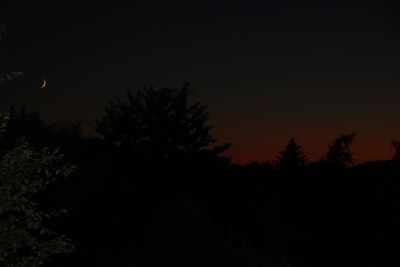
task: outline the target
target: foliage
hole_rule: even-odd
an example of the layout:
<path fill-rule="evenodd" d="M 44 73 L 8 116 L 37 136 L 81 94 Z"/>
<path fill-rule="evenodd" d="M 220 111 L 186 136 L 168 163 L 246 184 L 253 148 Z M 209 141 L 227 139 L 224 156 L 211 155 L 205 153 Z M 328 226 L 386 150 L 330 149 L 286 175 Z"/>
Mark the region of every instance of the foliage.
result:
<path fill-rule="evenodd" d="M 395 149 L 395 155 L 393 156 L 393 160 L 398 160 L 396 161 L 400 160 L 400 141 L 398 140 L 394 140 L 394 138 L 391 142 L 392 147 Z"/>
<path fill-rule="evenodd" d="M 7 126 L 4 132 L 4 136 L 1 140 L 0 147 L 3 149 L 10 149 L 14 147 L 19 139 L 24 138 L 32 145 L 37 143 L 37 139 L 43 139 L 47 134 L 48 130 L 44 121 L 40 118 L 38 114 L 29 110 L 24 107 L 17 109 L 12 106 L 7 114 L 8 118 L 7 122 Z"/>
<path fill-rule="evenodd" d="M 80 122 L 73 122 L 69 123 L 67 122 L 49 123 L 44 121 L 39 115 L 39 114 L 23 106 L 19 108 L 11 107 L 8 113 L 8 120 L 6 129 L 0 142 L 0 151 L 8 150 L 14 147 L 19 140 L 23 138 L 34 148 L 50 147 L 51 148 L 60 147 L 65 152 L 72 141 L 80 139 Z"/>
<path fill-rule="evenodd" d="M 45 226 L 45 222 L 50 219 L 63 213 L 65 211 L 49 212 L 41 211 L 36 199 L 39 193 L 43 192 L 48 188 L 49 184 L 61 176 L 69 176 L 75 169 L 75 167 L 63 161 L 63 155 L 57 151 L 51 151 L 46 148 L 40 150 L 36 150 L 22 140 L 12 150 L 6 151 L 0 161 L 0 266 L 42 266 L 50 261 L 53 255 L 69 254 L 73 248 L 69 240 L 64 236 L 58 236 Z M 0 125 L 2 134 L 5 130 L 7 116 L 2 115 L 2 120 Z"/>
<path fill-rule="evenodd" d="M 329 147 L 328 151 L 326 155 L 326 162 L 332 166 L 340 168 L 344 168 L 350 165 L 354 165 L 353 154 L 351 148 L 352 143 L 356 135 L 354 132 L 350 134 L 343 134 L 339 137 L 333 141 L 333 142 Z"/>
<path fill-rule="evenodd" d="M 284 150 L 282 151 L 278 157 L 277 165 L 280 167 L 290 169 L 301 167 L 305 166 L 307 158 L 306 157 L 301 149 L 301 148 L 297 143 L 295 139 L 296 138 L 291 138 L 288 143 Z"/>
<path fill-rule="evenodd" d="M 115 103 L 111 102 L 105 110 L 107 114 L 97 121 L 97 131 L 102 134 L 105 140 L 117 145 L 127 147 L 136 152 L 142 155 L 157 157 L 166 157 L 172 154 L 181 152 L 188 153 L 203 151 L 211 144 L 217 141 L 210 135 L 209 114 L 205 105 L 200 103 L 188 104 L 188 97 L 192 94 L 189 90 L 189 85 L 186 83 L 179 89 L 164 88 L 158 91 L 152 87 L 139 91 L 135 94 L 127 92 L 127 102 L 122 102 L 119 98 Z"/>
<path fill-rule="evenodd" d="M 0 113 L 0 140 L 2 139 L 5 133 L 7 128 L 7 124 L 9 120 L 9 116 L 10 117 L 8 113 Z"/>
<path fill-rule="evenodd" d="M 10 81 L 16 78 L 18 78 L 23 75 L 22 74 L 21 72 L 10 72 L 12 73 L 0 74 L 0 85 L 6 83 L 4 82 Z"/>

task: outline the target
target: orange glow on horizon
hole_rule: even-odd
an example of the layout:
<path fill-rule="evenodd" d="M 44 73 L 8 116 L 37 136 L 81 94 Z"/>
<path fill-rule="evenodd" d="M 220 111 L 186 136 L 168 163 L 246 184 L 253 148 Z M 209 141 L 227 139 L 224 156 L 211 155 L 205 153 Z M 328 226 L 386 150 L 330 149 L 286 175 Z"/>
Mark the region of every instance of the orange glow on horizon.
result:
<path fill-rule="evenodd" d="M 230 140 L 233 144 L 230 149 L 227 150 L 224 155 L 231 157 L 233 162 L 239 164 L 245 164 L 256 161 L 261 162 L 266 162 L 275 160 L 279 154 L 285 147 L 290 137 L 284 137 L 281 135 L 273 138 L 263 139 L 254 137 L 253 139 L 247 138 L 244 140 L 230 138 Z M 392 138 L 387 134 L 382 134 L 378 136 L 369 136 L 360 134 L 355 137 L 352 148 L 355 163 L 357 164 L 369 161 L 386 160 L 391 159 L 394 154 L 394 151 L 390 144 Z M 306 135 L 301 138 L 297 138 L 294 136 L 305 154 L 310 161 L 317 161 L 323 157 L 326 153 L 329 145 L 338 135 L 325 134 L 325 135 L 305 137 Z"/>

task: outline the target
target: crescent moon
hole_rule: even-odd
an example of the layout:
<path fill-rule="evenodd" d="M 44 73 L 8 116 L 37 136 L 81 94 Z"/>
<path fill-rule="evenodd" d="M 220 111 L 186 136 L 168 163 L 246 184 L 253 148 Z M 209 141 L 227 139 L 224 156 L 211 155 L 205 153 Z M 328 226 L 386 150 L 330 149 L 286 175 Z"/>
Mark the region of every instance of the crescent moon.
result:
<path fill-rule="evenodd" d="M 45 86 L 46 88 L 47 83 L 48 82 L 44 79 L 43 78 L 43 83 L 40 88 L 43 89 Z"/>

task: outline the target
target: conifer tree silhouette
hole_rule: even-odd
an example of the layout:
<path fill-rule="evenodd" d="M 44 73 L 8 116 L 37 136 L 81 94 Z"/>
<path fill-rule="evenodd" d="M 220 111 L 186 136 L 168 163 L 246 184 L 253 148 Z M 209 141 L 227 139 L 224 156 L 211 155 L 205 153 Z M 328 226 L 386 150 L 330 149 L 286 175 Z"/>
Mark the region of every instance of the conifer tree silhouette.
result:
<path fill-rule="evenodd" d="M 300 147 L 297 143 L 294 137 L 289 140 L 289 141 L 287 145 L 283 151 L 282 151 L 278 157 L 277 165 L 282 168 L 291 169 L 305 166 L 307 158 L 304 154 Z"/>

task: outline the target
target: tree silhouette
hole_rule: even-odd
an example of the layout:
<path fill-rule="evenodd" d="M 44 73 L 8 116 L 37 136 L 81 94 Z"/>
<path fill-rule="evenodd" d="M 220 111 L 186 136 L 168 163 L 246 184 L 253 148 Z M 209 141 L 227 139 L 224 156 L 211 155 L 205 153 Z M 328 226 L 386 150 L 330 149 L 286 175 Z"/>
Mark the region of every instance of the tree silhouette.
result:
<path fill-rule="evenodd" d="M 395 155 L 393 156 L 393 160 L 397 160 L 396 161 L 400 160 L 400 141 L 398 140 L 394 140 L 394 138 L 391 142 L 391 144 L 395 151 Z"/>
<path fill-rule="evenodd" d="M 11 107 L 8 113 L 8 117 L 7 126 L 5 130 L 3 138 L 1 141 L 1 147 L 7 149 L 15 146 L 17 141 L 22 138 L 26 138 L 26 141 L 32 144 L 36 144 L 41 139 L 47 136 L 48 130 L 45 123 L 39 116 L 36 112 L 31 111 L 24 107 L 21 107 L 18 109 Z"/>
<path fill-rule="evenodd" d="M 349 166 L 354 164 L 353 155 L 351 148 L 352 143 L 356 135 L 354 132 L 350 134 L 343 134 L 332 142 L 332 143 L 329 147 L 328 151 L 326 155 L 326 162 L 332 166 L 340 168 L 345 168 Z"/>
<path fill-rule="evenodd" d="M 282 151 L 278 157 L 277 165 L 280 167 L 288 169 L 293 169 L 305 166 L 307 158 L 306 157 L 301 149 L 301 148 L 297 143 L 295 139 L 296 138 L 291 138 L 288 143 L 284 150 Z"/>
<path fill-rule="evenodd" d="M 181 153 L 194 153 L 202 151 L 209 151 L 209 146 L 217 141 L 210 134 L 211 125 L 208 122 L 210 117 L 205 105 L 200 103 L 188 104 L 188 98 L 191 94 L 188 83 L 185 83 L 181 88 L 177 89 L 164 88 L 158 91 L 152 87 L 147 88 L 134 94 L 127 92 L 127 102 L 123 102 L 118 98 L 115 103 L 111 102 L 109 106 L 105 108 L 106 113 L 97 123 L 96 130 L 103 136 L 105 140 L 115 145 L 127 147 L 132 151 L 141 155 L 152 157 L 159 157 L 163 158 Z M 226 149 L 226 146 L 222 151 L 214 150 L 220 153 Z"/>
<path fill-rule="evenodd" d="M 27 143 L 36 148 L 49 147 L 61 147 L 65 153 L 65 151 L 69 143 L 80 138 L 80 122 L 67 123 L 67 122 L 52 123 L 52 124 L 45 122 L 39 115 L 39 114 L 23 106 L 19 108 L 11 107 L 7 113 L 8 117 L 7 126 L 3 134 L 3 137 L 0 141 L 0 150 L 4 151 L 13 148 L 21 138 L 24 138 Z"/>

